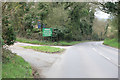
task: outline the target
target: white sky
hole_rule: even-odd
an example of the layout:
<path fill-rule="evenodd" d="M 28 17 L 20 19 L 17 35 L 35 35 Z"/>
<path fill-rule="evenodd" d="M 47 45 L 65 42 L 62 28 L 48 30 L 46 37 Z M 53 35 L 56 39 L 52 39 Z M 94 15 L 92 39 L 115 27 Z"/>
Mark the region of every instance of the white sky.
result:
<path fill-rule="evenodd" d="M 98 9 L 95 13 L 95 16 L 100 19 L 108 19 L 110 15 L 110 14 L 105 13 L 99 10 Z"/>

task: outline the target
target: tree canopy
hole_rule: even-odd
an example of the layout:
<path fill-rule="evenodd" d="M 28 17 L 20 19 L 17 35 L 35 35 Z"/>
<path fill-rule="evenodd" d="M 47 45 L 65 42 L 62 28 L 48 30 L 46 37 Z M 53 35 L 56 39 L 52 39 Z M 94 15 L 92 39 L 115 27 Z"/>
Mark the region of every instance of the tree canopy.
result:
<path fill-rule="evenodd" d="M 44 26 L 48 28 L 53 28 L 53 35 L 52 39 L 53 41 L 64 40 L 82 40 L 93 39 L 99 39 L 99 37 L 97 38 L 96 37 L 97 34 L 94 34 L 93 27 L 94 16 L 95 10 L 91 4 L 92 3 L 88 3 L 82 2 L 84 3 L 76 2 L 40 2 L 36 3 L 30 2 L 29 3 L 25 2 L 16 2 L 12 3 L 8 2 L 3 2 L 2 9 L 3 17 L 2 22 L 3 34 L 2 36 L 4 40 L 4 42 L 8 44 L 8 45 L 14 43 L 15 39 L 15 36 L 20 36 L 28 38 L 34 38 L 37 36 L 34 37 L 33 34 L 38 36 L 39 39 L 42 39 L 42 27 Z M 103 6 L 101 9 L 105 12 L 115 15 L 119 12 L 117 7 L 118 5 L 118 3 L 113 3 L 109 2 L 107 3 L 101 3 L 99 4 Z M 40 29 L 36 29 L 35 27 L 37 24 L 39 19 L 41 26 L 41 28 Z M 10 34 L 9 30 L 13 31 Z M 49 41 L 49 39 L 51 37 L 47 37 Z M 10 42 L 10 43 L 7 42 L 11 41 Z"/>

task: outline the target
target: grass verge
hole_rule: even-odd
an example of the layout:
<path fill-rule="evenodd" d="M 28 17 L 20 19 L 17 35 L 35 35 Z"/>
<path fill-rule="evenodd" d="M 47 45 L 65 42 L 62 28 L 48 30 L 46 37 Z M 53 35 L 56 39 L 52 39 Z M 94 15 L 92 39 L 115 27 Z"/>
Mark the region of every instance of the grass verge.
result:
<path fill-rule="evenodd" d="M 64 49 L 54 47 L 46 46 L 21 46 L 24 48 L 28 49 L 32 49 L 38 51 L 49 53 L 56 53 L 64 51 Z"/>
<path fill-rule="evenodd" d="M 69 42 L 65 41 L 54 42 L 48 41 L 43 41 L 33 40 L 21 38 L 17 38 L 16 41 L 26 43 L 36 44 L 43 45 L 51 45 L 58 46 L 56 45 L 61 46 L 69 46 L 77 44 L 82 42 L 86 42 L 84 41 L 73 41 Z"/>
<path fill-rule="evenodd" d="M 120 42 L 119 44 L 118 39 L 105 39 L 103 44 L 113 47 L 118 48 L 120 49 Z"/>
<path fill-rule="evenodd" d="M 29 63 L 25 62 L 23 58 L 12 53 L 8 50 L 3 50 L 3 54 L 2 58 L 3 56 L 2 70 L 2 78 L 33 78 L 32 73 L 32 69 Z"/>

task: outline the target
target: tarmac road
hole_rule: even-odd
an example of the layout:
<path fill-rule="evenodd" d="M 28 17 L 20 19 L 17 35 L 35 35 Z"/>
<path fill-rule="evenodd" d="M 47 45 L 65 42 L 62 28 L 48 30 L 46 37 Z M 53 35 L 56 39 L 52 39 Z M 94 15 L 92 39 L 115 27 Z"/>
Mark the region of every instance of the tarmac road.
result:
<path fill-rule="evenodd" d="M 75 45 L 67 50 L 63 56 L 62 54 L 61 61 L 56 61 L 56 63 L 51 67 L 47 73 L 44 73 L 45 76 L 46 74 L 46 78 L 118 78 L 118 49 L 107 46 L 106 46 L 102 44 L 104 42 L 100 41 L 102 42 L 88 42 L 82 43 Z"/>
<path fill-rule="evenodd" d="M 38 45 L 29 44 L 23 43 L 16 43 L 8 49 L 10 49 L 14 52 L 21 56 L 28 62 L 33 66 L 34 66 L 40 75 L 40 77 L 45 78 L 118 78 L 118 49 L 103 45 L 102 43 L 104 43 L 101 41 L 96 41 L 92 42 L 86 42 L 75 45 L 68 48 L 66 46 L 66 52 L 65 50 L 64 54 L 48 54 L 39 52 L 29 49 L 25 49 L 19 46 L 40 46 Z M 61 47 L 63 48 L 62 45 Z"/>

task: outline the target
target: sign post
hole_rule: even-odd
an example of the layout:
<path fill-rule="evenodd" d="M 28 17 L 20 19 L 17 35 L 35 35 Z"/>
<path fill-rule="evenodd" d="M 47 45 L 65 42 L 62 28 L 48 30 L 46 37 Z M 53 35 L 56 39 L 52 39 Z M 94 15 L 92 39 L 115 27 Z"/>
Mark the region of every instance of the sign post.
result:
<path fill-rule="evenodd" d="M 43 40 L 44 38 L 45 37 L 52 36 L 52 28 L 43 28 Z"/>
<path fill-rule="evenodd" d="M 52 28 L 43 28 L 43 35 L 44 37 L 51 36 L 52 36 Z"/>

